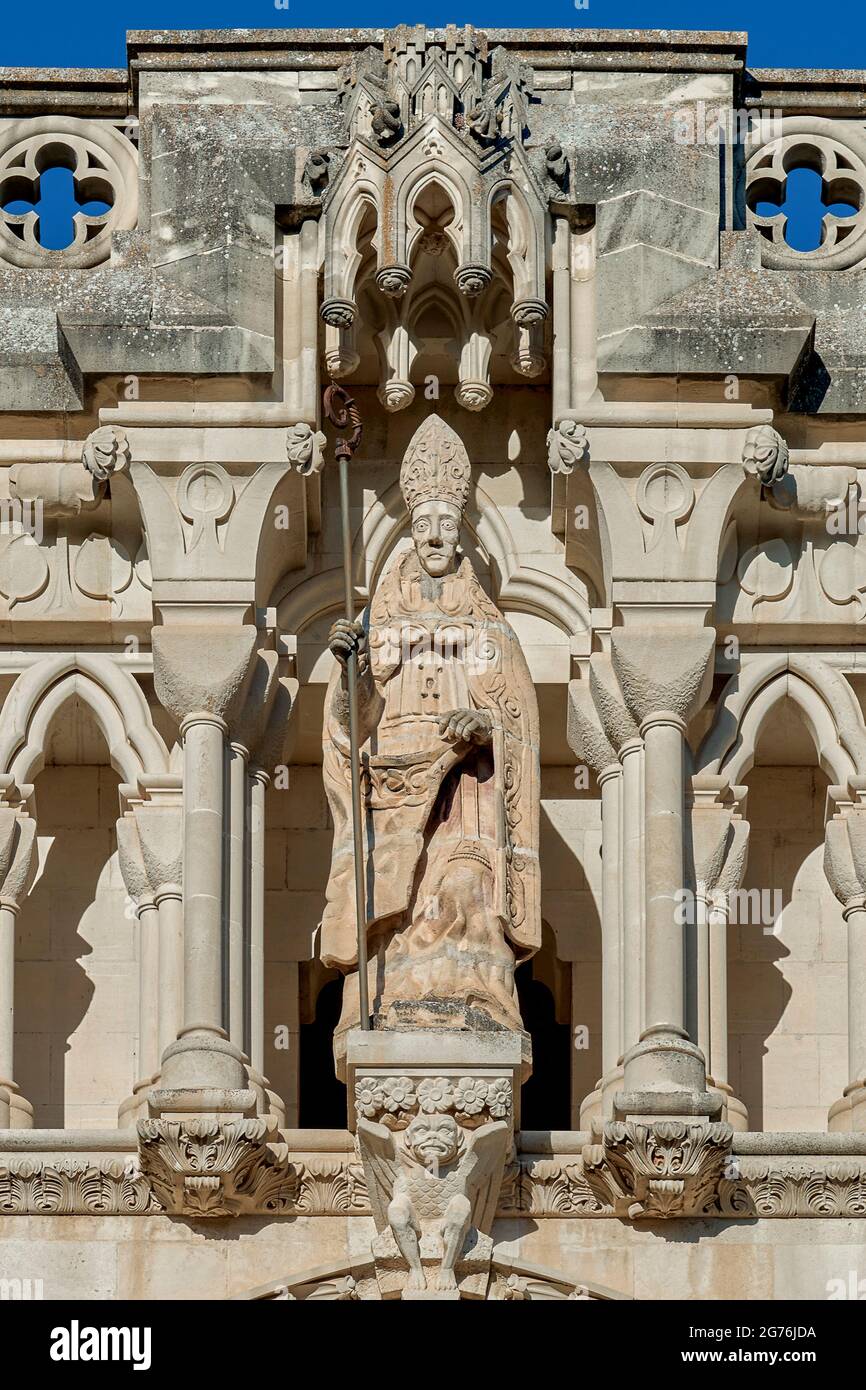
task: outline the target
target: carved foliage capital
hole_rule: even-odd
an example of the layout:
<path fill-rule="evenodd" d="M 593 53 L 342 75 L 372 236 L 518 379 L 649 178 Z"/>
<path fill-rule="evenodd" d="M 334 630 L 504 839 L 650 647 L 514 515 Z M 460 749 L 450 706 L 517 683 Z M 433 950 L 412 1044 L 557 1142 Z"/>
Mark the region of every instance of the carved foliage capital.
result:
<path fill-rule="evenodd" d="M 264 1118 L 224 1121 L 214 1118 L 195 1118 L 184 1120 L 142 1120 L 138 1125 L 140 1167 L 162 1207 L 171 1214 L 195 1217 L 228 1217 L 254 1212 L 282 1210 L 294 1201 L 301 1179 L 296 1167 L 288 1161 L 284 1147 L 269 1144 L 275 1126 Z"/>
<path fill-rule="evenodd" d="M 719 1188 L 732 1152 L 733 1131 L 728 1124 L 695 1124 L 677 1120 L 663 1120 L 647 1125 L 631 1121 L 606 1123 L 601 1144 L 584 1147 L 584 1173 L 591 1188 L 603 1202 L 612 1204 L 617 1214 L 635 1218 L 699 1217 L 711 1214 L 717 1207 Z"/>

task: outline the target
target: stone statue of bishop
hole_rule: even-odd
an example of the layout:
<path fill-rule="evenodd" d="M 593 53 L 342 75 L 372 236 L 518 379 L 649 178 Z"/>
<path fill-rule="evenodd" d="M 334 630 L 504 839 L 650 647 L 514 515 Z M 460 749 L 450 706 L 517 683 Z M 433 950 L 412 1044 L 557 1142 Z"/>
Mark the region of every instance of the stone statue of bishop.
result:
<path fill-rule="evenodd" d="M 326 698 L 323 774 L 336 834 L 321 933 L 322 959 L 347 974 L 343 1011 L 334 1043 L 338 1064 L 345 1049 L 345 1032 L 358 1024 L 357 950 L 354 898 L 346 662 L 353 648 L 358 658 L 370 1002 L 374 1028 L 392 1030 L 441 1028 L 460 1031 L 521 1030 L 514 980 L 515 965 L 540 945 L 538 712 L 535 693 L 518 640 L 457 547 L 470 485 L 470 463 L 459 435 L 434 414 L 415 433 L 403 461 L 400 479 L 415 548 L 398 553 L 358 622 L 336 621 L 328 642 L 337 660 Z"/>

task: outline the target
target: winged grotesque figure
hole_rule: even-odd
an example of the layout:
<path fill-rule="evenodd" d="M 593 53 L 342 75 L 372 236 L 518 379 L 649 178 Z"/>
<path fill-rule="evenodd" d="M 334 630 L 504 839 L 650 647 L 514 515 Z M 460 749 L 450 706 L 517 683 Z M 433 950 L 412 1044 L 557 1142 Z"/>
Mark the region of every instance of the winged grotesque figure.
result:
<path fill-rule="evenodd" d="M 407 1289 L 422 1291 L 429 1287 L 422 1259 L 422 1241 L 426 1250 L 441 1239 L 441 1261 L 433 1273 L 433 1288 L 442 1291 L 457 1289 L 455 1268 L 472 1230 L 487 1234 L 492 1226 L 510 1132 L 507 1124 L 498 1120 L 470 1131 L 461 1127 L 452 1114 L 419 1113 L 402 1132 L 362 1118 L 358 1122 L 358 1134 L 376 1227 L 380 1233 L 390 1228 L 398 1249 L 409 1267 Z"/>

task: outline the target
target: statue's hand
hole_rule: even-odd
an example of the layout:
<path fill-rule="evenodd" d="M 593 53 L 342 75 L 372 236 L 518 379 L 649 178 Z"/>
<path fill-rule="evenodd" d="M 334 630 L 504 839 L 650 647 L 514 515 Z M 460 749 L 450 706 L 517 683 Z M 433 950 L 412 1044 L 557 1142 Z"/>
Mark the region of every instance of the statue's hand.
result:
<path fill-rule="evenodd" d="M 353 622 L 345 618 L 341 618 L 334 623 L 330 630 L 328 644 L 331 652 L 345 670 L 352 653 L 357 655 L 359 672 L 365 668 L 368 649 L 367 636 L 359 619 Z"/>
<path fill-rule="evenodd" d="M 466 709 L 458 709 L 443 716 L 440 721 L 439 728 L 440 735 L 447 739 L 484 744 L 489 744 L 492 739 L 492 716 L 486 711 Z"/>

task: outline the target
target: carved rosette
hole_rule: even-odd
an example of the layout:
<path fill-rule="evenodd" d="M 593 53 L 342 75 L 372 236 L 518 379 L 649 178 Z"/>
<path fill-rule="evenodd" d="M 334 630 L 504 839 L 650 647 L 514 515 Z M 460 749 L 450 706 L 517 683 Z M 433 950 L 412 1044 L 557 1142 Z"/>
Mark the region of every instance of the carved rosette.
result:
<path fill-rule="evenodd" d="M 359 1117 L 380 1123 L 393 1130 L 405 1129 L 415 1115 L 422 1114 L 453 1114 L 459 1125 L 469 1129 L 497 1120 L 510 1120 L 512 1111 L 512 1085 L 505 1077 L 485 1078 L 476 1076 L 424 1077 L 420 1079 L 403 1076 L 363 1076 L 355 1082 L 355 1108 Z"/>
<path fill-rule="evenodd" d="M 294 1205 L 300 1183 L 299 1171 L 288 1161 L 285 1147 L 268 1145 L 275 1128 L 273 1120 L 263 1118 L 223 1121 L 209 1117 L 180 1120 L 141 1120 L 138 1125 L 140 1166 L 163 1209 L 172 1214 L 193 1217 L 224 1217 L 259 1212 L 278 1212 Z"/>
<path fill-rule="evenodd" d="M 601 1144 L 585 1146 L 583 1153 L 585 1178 L 601 1201 L 612 1204 L 617 1215 L 639 1218 L 702 1217 L 716 1212 L 720 1185 L 731 1158 L 733 1131 L 728 1124 L 696 1124 L 678 1120 L 660 1120 L 647 1125 L 630 1121 L 606 1123 Z"/>

